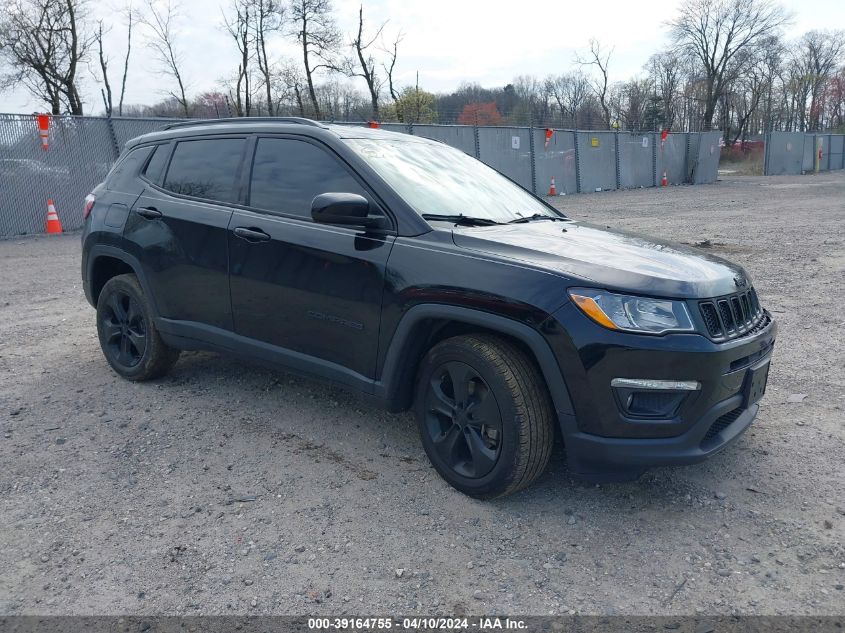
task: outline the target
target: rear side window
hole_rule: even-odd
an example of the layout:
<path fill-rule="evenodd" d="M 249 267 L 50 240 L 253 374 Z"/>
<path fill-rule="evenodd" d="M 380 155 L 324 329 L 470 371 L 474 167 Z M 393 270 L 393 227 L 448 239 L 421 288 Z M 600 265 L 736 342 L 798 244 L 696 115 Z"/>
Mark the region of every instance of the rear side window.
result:
<path fill-rule="evenodd" d="M 322 193 L 333 192 L 355 193 L 369 198 L 366 192 L 339 160 L 324 150 L 307 142 L 290 139 L 261 138 L 257 143 L 250 182 L 250 207 L 307 218 L 311 218 L 311 204 L 314 197 Z"/>
<path fill-rule="evenodd" d="M 153 183 L 158 183 L 161 181 L 162 171 L 168 156 L 170 147 L 169 144 L 156 145 L 152 157 L 150 158 L 144 171 L 144 176 Z"/>
<path fill-rule="evenodd" d="M 229 202 L 235 201 L 237 197 L 236 178 L 245 143 L 245 139 L 206 139 L 178 142 L 169 165 L 163 187 L 168 190 L 178 194 L 218 201 Z"/>

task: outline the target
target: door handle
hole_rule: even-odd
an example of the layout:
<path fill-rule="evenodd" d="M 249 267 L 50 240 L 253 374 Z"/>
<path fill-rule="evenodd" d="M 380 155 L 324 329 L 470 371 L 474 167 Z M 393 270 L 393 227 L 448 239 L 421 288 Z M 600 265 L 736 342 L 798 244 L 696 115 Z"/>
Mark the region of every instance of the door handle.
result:
<path fill-rule="evenodd" d="M 236 236 L 251 242 L 263 242 L 268 241 L 271 239 L 270 235 L 259 229 L 243 227 L 236 227 L 233 231 Z"/>
<path fill-rule="evenodd" d="M 142 207 L 135 209 L 136 213 L 147 219 L 156 219 L 162 217 L 162 213 L 154 207 Z"/>

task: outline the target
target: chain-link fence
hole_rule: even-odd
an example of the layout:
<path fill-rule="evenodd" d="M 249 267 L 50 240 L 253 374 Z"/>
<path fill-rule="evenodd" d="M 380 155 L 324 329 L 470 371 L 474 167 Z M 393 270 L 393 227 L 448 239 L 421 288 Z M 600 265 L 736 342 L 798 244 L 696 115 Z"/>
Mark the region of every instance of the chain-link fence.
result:
<path fill-rule="evenodd" d="M 669 134 L 665 139 L 658 133 L 555 130 L 527 127 L 497 127 L 395 123 L 380 125 L 383 129 L 431 138 L 455 147 L 481 160 L 526 188 L 542 195 L 549 192 L 553 178 L 557 194 L 658 186 L 663 182 L 670 184 L 715 182 L 717 176 L 720 132 Z M 81 228 L 84 197 L 104 178 L 126 141 L 140 135 L 159 130 L 176 119 L 105 118 L 99 117 L 50 117 L 49 150 L 42 150 L 35 116 L 0 114 L 0 237 L 44 232 L 48 199 L 53 199 L 65 231 Z"/>
<path fill-rule="evenodd" d="M 835 134 L 790 132 L 771 132 L 765 136 L 764 175 L 776 175 L 797 174 L 845 169 L 845 135 Z"/>
<path fill-rule="evenodd" d="M 84 197 L 105 177 L 126 141 L 139 135 L 162 129 L 169 121 L 160 119 L 111 119 L 100 117 L 50 117 L 50 121 L 47 152 L 43 150 L 38 136 L 35 116 L 0 114 L 0 236 L 5 236 L 44 232 L 48 200 L 53 200 L 65 231 L 81 228 Z"/>

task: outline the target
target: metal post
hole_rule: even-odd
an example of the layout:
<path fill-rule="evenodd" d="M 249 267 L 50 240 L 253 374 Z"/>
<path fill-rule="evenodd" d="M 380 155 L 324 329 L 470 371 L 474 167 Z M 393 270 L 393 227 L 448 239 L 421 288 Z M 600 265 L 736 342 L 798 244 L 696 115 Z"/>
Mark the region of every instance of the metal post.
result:
<path fill-rule="evenodd" d="M 652 133 L 652 164 L 653 182 L 653 186 L 656 187 L 659 185 L 658 179 L 657 156 L 657 142 L 659 137 L 659 133 Z"/>
<path fill-rule="evenodd" d="M 537 194 L 536 179 L 536 168 L 535 145 L 534 136 L 533 115 L 528 129 L 529 131 L 529 145 L 530 159 L 531 177 L 532 191 L 535 195 Z"/>
<path fill-rule="evenodd" d="M 473 125 L 474 138 L 474 142 L 475 158 L 480 160 L 480 149 L 479 134 L 479 130 L 478 125 Z"/>
<path fill-rule="evenodd" d="M 619 146 L 619 132 L 617 128 L 614 133 L 614 142 L 615 164 L 615 186 L 617 190 L 621 189 L 620 159 Z"/>
<path fill-rule="evenodd" d="M 581 175 L 580 161 L 579 138 L 577 130 L 573 131 L 574 139 L 575 164 L 576 174 L 576 192 L 581 194 L 582 190 Z"/>
<path fill-rule="evenodd" d="M 771 142 L 771 132 L 767 132 L 764 136 L 764 175 L 768 176 L 769 174 L 770 148 Z"/>
<path fill-rule="evenodd" d="M 828 171 L 832 171 L 831 160 L 832 138 L 832 134 L 826 135 L 827 141 L 827 146 L 826 153 L 828 157 L 827 159 L 828 165 Z"/>

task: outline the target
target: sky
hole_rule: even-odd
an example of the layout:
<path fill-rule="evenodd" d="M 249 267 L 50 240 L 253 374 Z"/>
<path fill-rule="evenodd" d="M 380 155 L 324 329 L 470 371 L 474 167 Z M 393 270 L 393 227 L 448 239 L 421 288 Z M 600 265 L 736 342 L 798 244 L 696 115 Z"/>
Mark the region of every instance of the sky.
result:
<path fill-rule="evenodd" d="M 400 29 L 405 35 L 400 47 L 395 76 L 401 86 L 415 83 L 417 71 L 421 88 L 434 92 L 448 92 L 463 82 L 474 82 L 490 88 L 505 85 L 518 75 L 530 74 L 541 78 L 573 69 L 576 55 L 588 53 L 588 40 L 594 37 L 613 51 L 610 63 L 610 80 L 620 82 L 640 73 L 650 55 L 669 43 L 664 22 L 675 16 L 679 3 L 665 0 L 592 1 L 532 0 L 424 0 L 364 0 L 365 23 L 373 29 L 386 19 L 385 38 L 389 43 Z M 220 78 L 230 76 L 237 68 L 237 56 L 232 39 L 222 30 L 222 9 L 230 0 L 182 0 L 176 27 L 180 33 L 179 46 L 190 95 L 220 88 Z M 143 41 L 140 27 L 135 31 L 125 103 L 148 104 L 161 100 L 172 87 Z M 786 35 L 796 37 L 811 29 L 845 29 L 845 10 L 841 0 L 784 0 L 780 3 L 794 16 Z M 111 59 L 113 90 L 119 82 L 125 43 L 125 26 L 120 12 L 121 0 L 96 0 L 91 4 L 93 17 L 103 19 L 110 31 L 106 38 L 106 53 Z M 0 113 L 29 113 L 46 108 L 20 89 L 0 93 Z M 101 114 L 103 108 L 98 86 L 91 73 L 100 69 L 93 64 L 82 72 L 82 88 L 86 114 Z M 338 23 L 347 43 L 357 26 L 358 0 L 333 0 Z M 295 44 L 276 40 L 272 49 L 274 56 L 300 60 Z M 366 89 L 361 79 L 359 89 Z"/>

